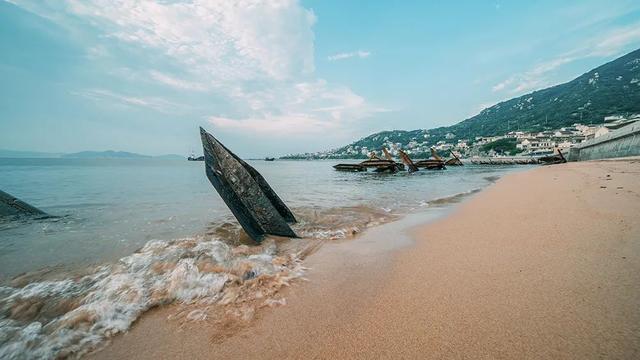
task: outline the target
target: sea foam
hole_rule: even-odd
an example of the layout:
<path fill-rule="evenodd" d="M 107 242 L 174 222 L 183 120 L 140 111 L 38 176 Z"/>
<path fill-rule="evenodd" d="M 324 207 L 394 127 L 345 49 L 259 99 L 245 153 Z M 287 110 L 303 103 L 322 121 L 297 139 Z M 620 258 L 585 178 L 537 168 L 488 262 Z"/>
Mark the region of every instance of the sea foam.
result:
<path fill-rule="evenodd" d="M 195 303 L 212 304 L 219 302 L 231 303 L 244 292 L 238 290 L 258 277 L 271 281 L 270 288 L 287 285 L 289 281 L 302 275 L 303 270 L 296 253 L 278 254 L 274 241 L 265 241 L 262 245 L 250 248 L 246 246 L 232 247 L 216 239 L 202 239 L 187 238 L 169 241 L 152 240 L 132 255 L 123 258 L 115 264 L 100 266 L 87 275 L 59 280 L 33 282 L 23 287 L 0 286 L 0 359 L 42 359 L 72 356 L 78 357 L 97 346 L 106 338 L 127 330 L 142 313 L 152 307 L 172 303 L 191 304 Z M 188 313 L 187 320 L 204 320 L 207 316 L 205 308 Z M 264 303 L 270 306 L 275 300 L 270 300 Z"/>

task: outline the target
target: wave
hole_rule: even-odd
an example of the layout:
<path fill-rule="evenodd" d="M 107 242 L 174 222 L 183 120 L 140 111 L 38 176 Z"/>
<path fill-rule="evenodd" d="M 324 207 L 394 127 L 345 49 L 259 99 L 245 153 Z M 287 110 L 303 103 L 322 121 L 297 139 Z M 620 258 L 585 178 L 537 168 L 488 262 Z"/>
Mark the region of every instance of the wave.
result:
<path fill-rule="evenodd" d="M 470 190 L 438 198 L 424 202 L 420 205 L 425 206 L 433 206 L 440 207 L 461 202 L 463 200 L 467 197 L 473 194 L 480 192 L 483 189 L 479 188 L 475 188 Z"/>
<path fill-rule="evenodd" d="M 300 222 L 294 226 L 294 229 L 303 237 L 327 240 L 334 240 L 352 238 L 368 228 L 386 223 L 397 219 L 400 215 L 389 209 L 366 206 L 350 206 L 325 209 L 303 208 L 296 209 L 296 213 L 300 216 Z"/>
<path fill-rule="evenodd" d="M 278 296 L 279 289 L 304 276 L 303 259 L 326 241 L 352 238 L 368 228 L 395 220 L 413 209 L 423 206 L 444 206 L 461 201 L 465 197 L 481 189 L 479 188 L 424 202 L 391 207 L 357 206 L 330 208 L 302 207 L 294 209 L 299 221 L 293 228 L 303 238 L 293 240 L 270 238 L 257 245 L 250 240 L 235 221 L 229 217 L 211 225 L 199 236 L 170 240 L 151 240 L 136 252 L 113 263 L 86 269 L 81 273 L 61 272 L 57 269 L 43 269 L 17 277 L 5 286 L 0 286 L 0 359 L 27 359 L 76 358 L 99 347 L 107 339 L 130 328 L 131 324 L 147 310 L 161 305 L 177 304 L 183 307 L 175 315 L 182 321 L 197 321 L 228 316 L 245 321 L 249 320 L 259 307 L 283 305 L 287 300 Z"/>
<path fill-rule="evenodd" d="M 0 286 L 0 359 L 32 359 L 78 357 L 97 346 L 105 339 L 127 329 L 144 312 L 153 307 L 169 303 L 200 304 L 233 303 L 241 297 L 245 300 L 262 298 L 271 301 L 268 296 L 304 273 L 301 261 L 310 243 L 300 242 L 298 246 L 279 253 L 274 239 L 270 239 L 258 246 L 250 247 L 243 245 L 232 247 L 217 239 L 186 238 L 169 241 L 154 240 L 147 243 L 142 249 L 112 265 L 100 266 L 91 273 L 80 277 L 32 282 L 23 287 Z M 201 311 L 187 314 L 187 320 L 199 319 L 207 315 Z M 246 288 L 251 288 L 250 293 L 242 290 Z"/>

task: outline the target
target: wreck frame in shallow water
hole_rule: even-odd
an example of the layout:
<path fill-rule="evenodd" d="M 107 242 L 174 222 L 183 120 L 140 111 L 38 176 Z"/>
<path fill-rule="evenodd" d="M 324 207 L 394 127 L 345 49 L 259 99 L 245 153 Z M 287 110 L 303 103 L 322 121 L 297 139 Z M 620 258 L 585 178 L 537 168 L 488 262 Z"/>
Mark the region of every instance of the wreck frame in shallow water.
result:
<path fill-rule="evenodd" d="M 228 149 L 214 137 L 202 128 L 200 128 L 201 139 L 203 146 L 206 176 L 224 201 L 245 231 L 254 241 L 261 242 L 267 234 L 294 238 L 298 237 L 288 224 L 297 222 L 294 215 L 270 186 L 260 173 Z"/>
<path fill-rule="evenodd" d="M 43 211 L 7 193 L 0 190 L 0 217 L 19 216 L 31 216 L 40 219 L 52 217 L 50 215 Z"/>

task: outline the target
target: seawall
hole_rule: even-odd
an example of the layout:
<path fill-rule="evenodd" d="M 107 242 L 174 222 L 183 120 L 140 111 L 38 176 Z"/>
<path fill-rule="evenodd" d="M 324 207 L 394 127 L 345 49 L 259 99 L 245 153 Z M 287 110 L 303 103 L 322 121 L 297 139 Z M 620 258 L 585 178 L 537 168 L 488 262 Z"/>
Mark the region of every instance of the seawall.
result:
<path fill-rule="evenodd" d="M 599 137 L 580 144 L 570 149 L 568 161 L 580 161 L 636 156 L 640 155 L 640 122 L 637 122 Z"/>

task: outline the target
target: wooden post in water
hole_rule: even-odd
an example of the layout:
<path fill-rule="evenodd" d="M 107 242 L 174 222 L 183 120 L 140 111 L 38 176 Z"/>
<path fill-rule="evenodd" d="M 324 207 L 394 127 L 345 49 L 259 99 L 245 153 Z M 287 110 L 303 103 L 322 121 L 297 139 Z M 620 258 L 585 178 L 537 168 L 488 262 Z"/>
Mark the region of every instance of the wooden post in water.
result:
<path fill-rule="evenodd" d="M 390 161 L 394 161 L 392 156 L 391 155 L 388 151 L 386 147 L 383 147 L 382 150 L 386 159 Z"/>
<path fill-rule="evenodd" d="M 432 147 L 430 148 L 432 156 L 435 160 L 443 161 L 443 160 L 438 154 L 435 149 L 435 148 Z"/>
<path fill-rule="evenodd" d="M 452 156 L 452 158 L 446 161 L 445 164 L 446 165 L 457 166 L 461 166 L 463 165 L 462 161 L 458 158 L 452 150 L 449 150 L 449 151 Z"/>
<path fill-rule="evenodd" d="M 413 172 L 418 171 L 418 168 L 404 151 L 400 150 L 399 151 L 399 155 L 402 161 L 407 167 L 409 172 Z"/>

